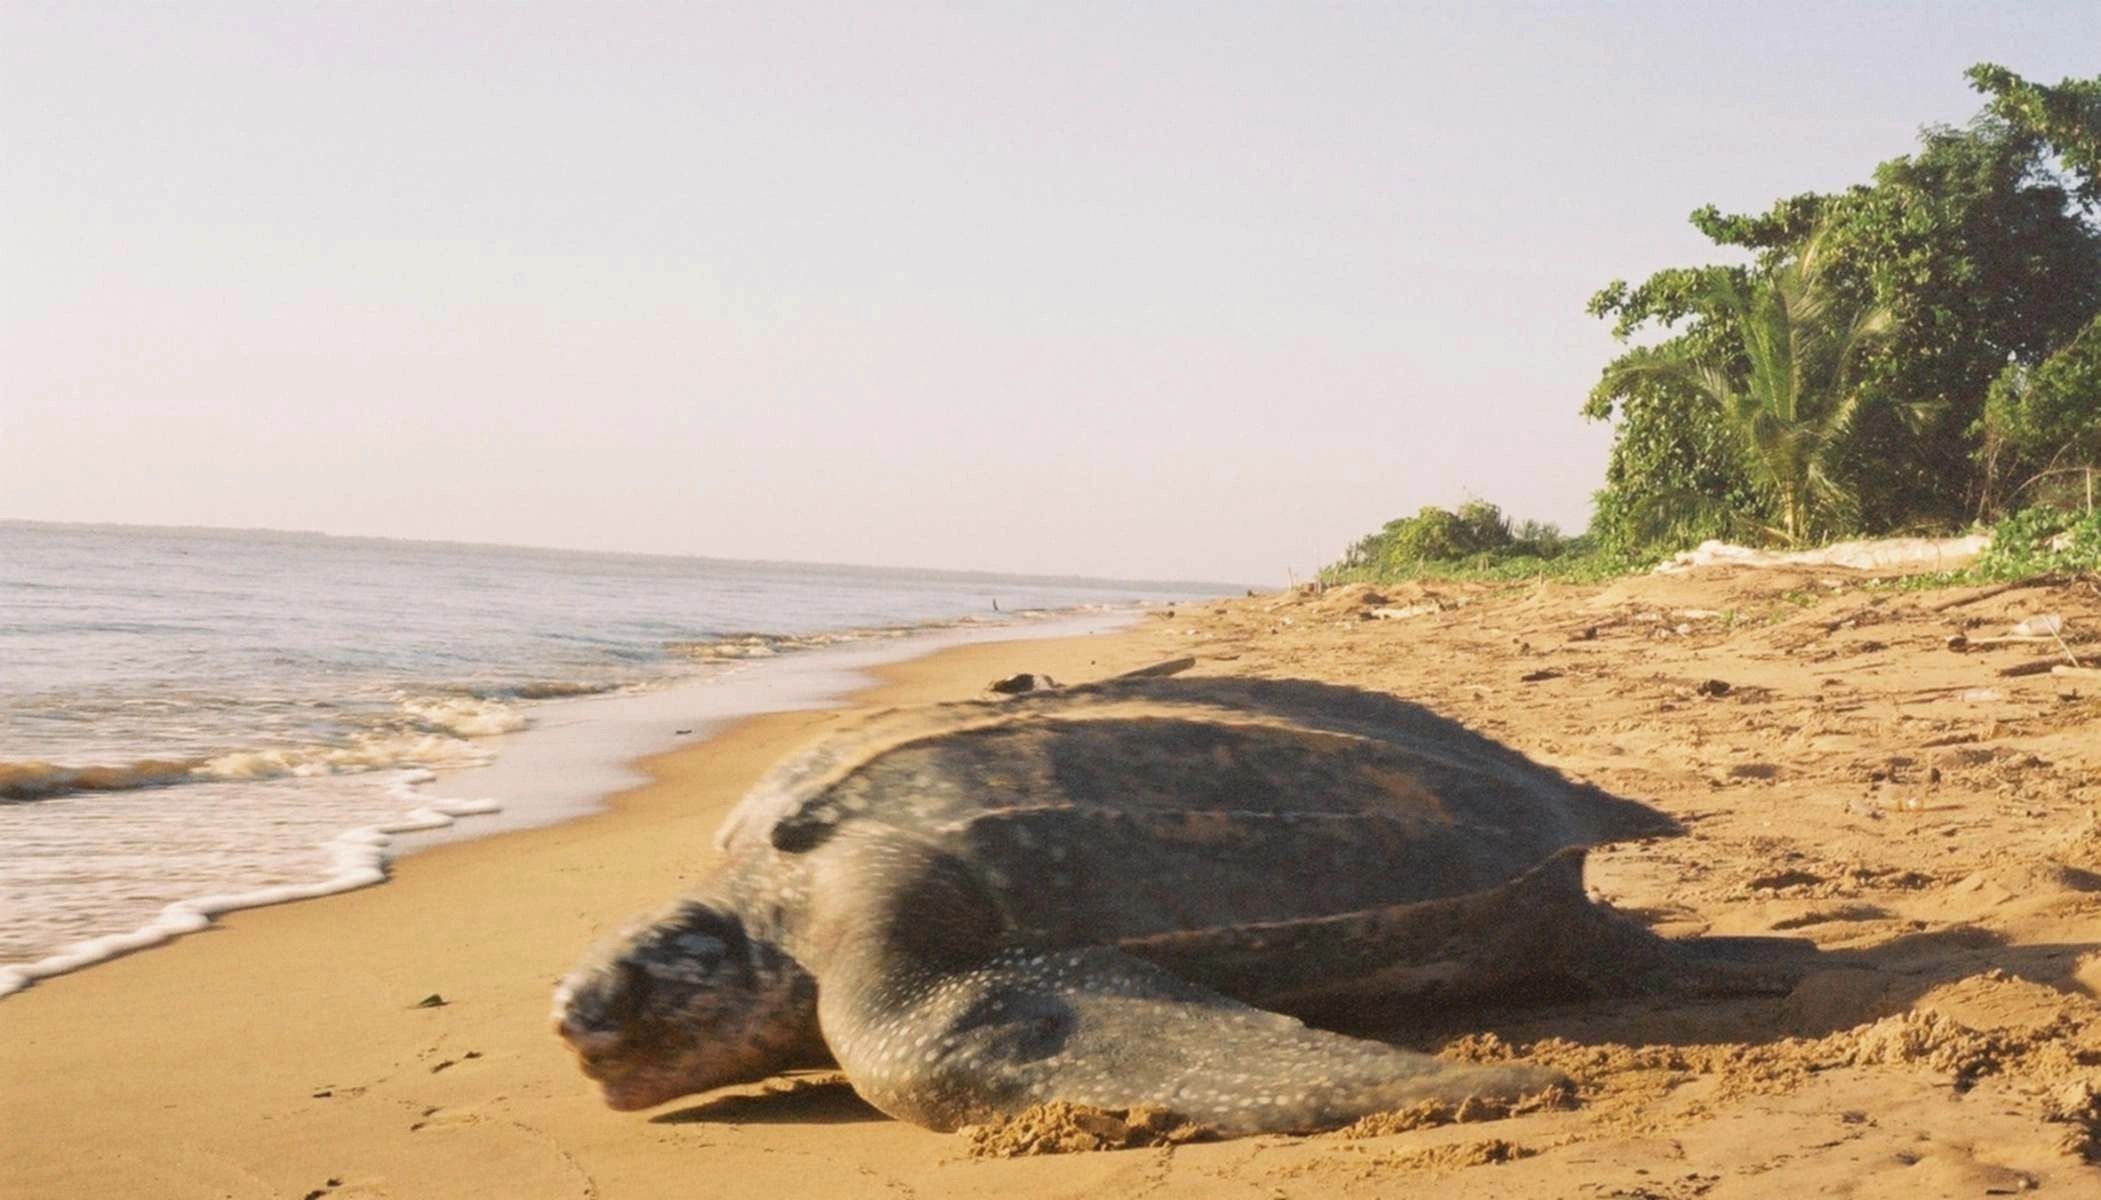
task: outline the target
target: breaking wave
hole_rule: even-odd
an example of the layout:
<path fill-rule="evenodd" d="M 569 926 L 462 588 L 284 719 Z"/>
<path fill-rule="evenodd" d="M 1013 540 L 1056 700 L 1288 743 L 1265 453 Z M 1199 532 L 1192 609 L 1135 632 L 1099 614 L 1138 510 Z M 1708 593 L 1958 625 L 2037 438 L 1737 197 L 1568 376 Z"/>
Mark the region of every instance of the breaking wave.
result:
<path fill-rule="evenodd" d="M 486 764 L 494 755 L 475 740 L 524 730 L 532 723 L 527 708 L 534 703 L 599 695 L 647 684 L 635 682 L 586 682 L 551 679 L 418 694 L 397 694 L 392 710 L 368 716 L 367 726 L 330 741 L 224 750 L 190 757 L 152 757 L 127 763 L 75 765 L 36 760 L 0 761 L 0 802 L 32 801 L 85 792 L 115 792 L 209 781 L 246 781 L 338 775 L 404 768 L 451 769 Z M 1036 620 L 1055 614 L 1044 609 L 1019 609 L 997 614 L 799 634 L 745 632 L 663 643 L 666 654 L 693 665 L 722 667 L 835 645 L 901 638 L 929 631 Z M 1106 610 L 1108 605 L 1079 605 L 1065 612 Z"/>
<path fill-rule="evenodd" d="M 611 683 L 585 683 L 561 681 L 543 681 L 524 684 L 513 688 L 498 690 L 488 694 L 499 699 L 505 696 L 523 700 L 538 700 L 557 699 L 596 695 L 618 690 L 622 685 Z"/>
<path fill-rule="evenodd" d="M 207 781 L 234 781 L 349 774 L 408 767 L 450 769 L 489 762 L 493 754 L 474 740 L 526 729 L 530 717 L 516 705 L 472 695 L 400 698 L 393 712 L 340 741 L 236 750 L 190 758 L 150 758 L 117 765 L 69 765 L 38 761 L 0 761 L 0 801 L 32 801 L 83 792 L 113 792 Z"/>
<path fill-rule="evenodd" d="M 0 802 L 32 801 L 85 792 L 115 792 L 209 781 L 245 781 L 337 775 L 406 768 L 450 769 L 485 764 L 493 754 L 475 740 L 524 730 L 532 723 L 527 708 L 534 703 L 598 695 L 644 685 L 636 682 L 589 682 L 549 679 L 513 685 L 495 685 L 419 694 L 397 694 L 392 710 L 368 716 L 366 727 L 329 741 L 222 750 L 189 757 L 152 757 L 127 763 L 74 765 L 37 760 L 0 761 Z M 826 646 L 905 637 L 934 630 L 1028 621 L 1054 615 L 1045 609 L 1020 609 L 998 614 L 800 634 L 736 632 L 703 639 L 666 642 L 663 648 L 672 658 L 703 667 L 728 666 Z M 1084 604 L 1068 611 L 1090 611 L 1110 606 Z"/>
<path fill-rule="evenodd" d="M 777 634 L 754 632 L 730 632 L 706 638 L 665 642 L 666 652 L 701 663 L 733 662 L 773 657 L 784 654 L 842 644 L 904 637 L 941 630 L 1005 624 L 1044 619 L 1058 614 L 1052 610 L 1031 608 L 1005 611 L 991 617 L 976 615 L 903 624 L 868 626 L 801 634 Z M 1080 613 L 1109 610 L 1112 605 L 1077 605 L 1057 612 Z"/>
<path fill-rule="evenodd" d="M 525 714 L 501 701 L 470 696 L 401 700 L 400 708 L 410 721 L 424 729 L 463 738 L 482 737 L 522 730 L 528 723 Z"/>

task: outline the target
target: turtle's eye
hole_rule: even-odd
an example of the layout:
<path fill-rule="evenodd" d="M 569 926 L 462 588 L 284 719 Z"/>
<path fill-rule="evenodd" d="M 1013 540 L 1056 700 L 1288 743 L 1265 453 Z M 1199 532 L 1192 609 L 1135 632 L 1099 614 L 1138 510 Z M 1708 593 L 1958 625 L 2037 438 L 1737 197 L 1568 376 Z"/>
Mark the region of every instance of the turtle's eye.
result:
<path fill-rule="evenodd" d="M 719 964 L 726 955 L 727 947 L 721 939 L 704 933 L 690 932 L 677 935 L 672 946 L 678 954 L 705 968 Z"/>
<path fill-rule="evenodd" d="M 744 953 L 746 935 L 741 921 L 706 902 L 688 900 L 677 909 L 675 918 L 663 925 L 663 931 L 673 948 L 697 958 L 716 960 Z"/>

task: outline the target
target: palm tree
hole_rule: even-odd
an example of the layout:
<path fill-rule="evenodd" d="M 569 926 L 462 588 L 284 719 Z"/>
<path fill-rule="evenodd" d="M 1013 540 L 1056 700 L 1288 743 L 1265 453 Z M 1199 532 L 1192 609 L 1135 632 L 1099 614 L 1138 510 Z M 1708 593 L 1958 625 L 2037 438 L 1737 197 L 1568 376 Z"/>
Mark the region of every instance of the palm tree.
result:
<path fill-rule="evenodd" d="M 1798 544 L 1829 523 L 1826 515 L 1845 509 L 1855 498 L 1838 470 L 1849 433 L 1863 402 L 1856 371 L 1863 352 L 1888 335 L 1894 320 L 1888 307 L 1846 301 L 1830 279 L 1828 241 L 1819 229 L 1792 260 L 1754 276 L 1720 269 L 1708 275 L 1703 308 L 1713 317 L 1727 322 L 1741 353 L 1741 370 L 1661 353 L 1641 356 L 1620 369 L 1621 375 L 1646 375 L 1683 382 L 1711 401 L 1741 441 L 1756 481 L 1775 498 L 1787 542 Z"/>

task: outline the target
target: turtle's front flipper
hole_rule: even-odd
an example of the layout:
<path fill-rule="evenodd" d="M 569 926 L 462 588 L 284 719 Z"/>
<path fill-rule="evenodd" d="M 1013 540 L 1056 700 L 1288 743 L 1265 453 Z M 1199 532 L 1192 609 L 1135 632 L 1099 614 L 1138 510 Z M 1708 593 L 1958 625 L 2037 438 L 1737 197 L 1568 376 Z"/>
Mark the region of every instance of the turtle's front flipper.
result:
<path fill-rule="evenodd" d="M 1307 1027 L 1295 1019 L 1243 1005 L 1112 948 L 1003 952 L 978 961 L 937 968 L 904 967 L 850 980 L 820 979 L 820 1013 L 827 1038 L 858 1092 L 895 1117 L 944 1130 L 1008 1116 L 1051 1100 L 1111 1108 L 1156 1106 L 1230 1133 L 1313 1130 L 1342 1124 L 1363 1115 L 1428 1100 L 1511 1099 L 1555 1085 L 1561 1077 L 1537 1068 L 1468 1066 Z"/>

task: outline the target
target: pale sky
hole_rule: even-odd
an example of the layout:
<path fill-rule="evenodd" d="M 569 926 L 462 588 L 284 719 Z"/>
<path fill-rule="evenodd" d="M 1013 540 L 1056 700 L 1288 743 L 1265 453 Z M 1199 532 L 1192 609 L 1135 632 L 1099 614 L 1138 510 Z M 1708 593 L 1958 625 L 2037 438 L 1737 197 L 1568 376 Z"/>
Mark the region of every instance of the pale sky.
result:
<path fill-rule="evenodd" d="M 1309 570 L 1391 516 L 1474 497 L 1579 529 L 1600 479 L 1609 434 L 1576 413 L 1614 344 L 1582 305 L 1607 280 L 1716 257 L 1683 218 L 1700 203 L 1758 209 L 1777 196 L 1858 182 L 1930 122 L 1962 121 L 1979 106 L 1960 72 L 1987 59 L 2043 81 L 2101 72 L 2101 4 L 860 4 L 48 4 L 0 3 L 0 518 L 241 526 L 754 558 L 1272 582 Z"/>

